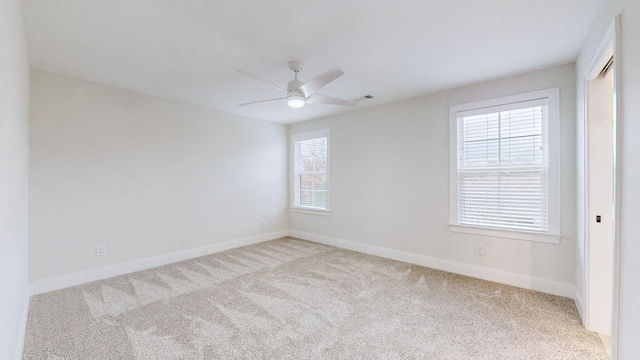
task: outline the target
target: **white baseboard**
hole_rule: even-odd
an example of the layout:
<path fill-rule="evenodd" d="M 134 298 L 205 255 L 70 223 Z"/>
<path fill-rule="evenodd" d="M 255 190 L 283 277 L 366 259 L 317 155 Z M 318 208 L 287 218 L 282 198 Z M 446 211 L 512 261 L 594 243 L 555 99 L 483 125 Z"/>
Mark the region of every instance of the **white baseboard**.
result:
<path fill-rule="evenodd" d="M 13 352 L 12 356 L 14 360 L 19 360 L 23 358 L 23 352 L 26 335 L 28 316 L 29 309 L 30 303 L 30 297 L 28 292 L 28 288 L 25 287 L 24 295 L 24 303 L 21 317 L 22 321 L 17 338 L 14 339 Z"/>
<path fill-rule="evenodd" d="M 92 269 L 85 271 L 36 281 L 30 283 L 30 289 L 31 295 L 35 295 L 108 278 L 164 265 L 190 259 L 215 253 L 240 247 L 280 238 L 289 235 L 287 230 L 278 231 L 224 242 L 162 255 L 146 258 L 125 263 L 118 264 Z"/>
<path fill-rule="evenodd" d="M 301 239 L 373 255 L 445 271 L 522 288 L 565 297 L 572 298 L 576 295 L 575 286 L 555 281 L 543 279 L 462 263 L 396 250 L 366 244 L 329 237 L 290 229 L 289 236 Z"/>
<path fill-rule="evenodd" d="M 577 309 L 581 320 L 584 327 L 585 323 L 585 312 L 584 303 L 582 298 L 582 294 L 579 292 L 577 288 L 575 288 L 575 292 L 573 298 Z"/>
<path fill-rule="evenodd" d="M 164 265 L 240 247 L 284 237 L 288 235 L 310 241 L 418 265 L 523 288 L 566 297 L 574 299 L 581 317 L 583 316 L 582 300 L 573 285 L 559 282 L 482 267 L 396 250 L 340 239 L 294 230 L 284 230 L 235 240 L 177 252 L 99 268 L 37 281 L 30 283 L 30 293 L 34 295 L 65 288 Z"/>

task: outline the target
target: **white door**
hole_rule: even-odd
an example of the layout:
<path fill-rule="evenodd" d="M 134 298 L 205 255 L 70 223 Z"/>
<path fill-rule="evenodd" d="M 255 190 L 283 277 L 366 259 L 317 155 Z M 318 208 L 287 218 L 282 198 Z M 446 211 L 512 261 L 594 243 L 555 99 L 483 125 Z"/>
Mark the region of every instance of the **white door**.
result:
<path fill-rule="evenodd" d="M 588 329 L 606 335 L 611 335 L 612 319 L 614 236 L 613 230 L 614 218 L 614 142 L 613 135 L 614 113 L 614 81 L 613 66 L 608 66 L 609 71 L 604 71 L 588 82 L 587 122 L 588 198 L 587 240 L 589 249 L 588 303 Z"/>

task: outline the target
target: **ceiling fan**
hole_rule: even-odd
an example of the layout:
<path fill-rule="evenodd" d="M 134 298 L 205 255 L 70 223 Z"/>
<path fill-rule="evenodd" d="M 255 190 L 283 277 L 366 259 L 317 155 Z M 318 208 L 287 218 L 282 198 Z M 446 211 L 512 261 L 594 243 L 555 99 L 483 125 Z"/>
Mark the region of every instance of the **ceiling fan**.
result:
<path fill-rule="evenodd" d="M 343 99 L 317 94 L 316 91 L 323 87 L 344 74 L 339 68 L 334 68 L 304 83 L 298 79 L 298 74 L 304 66 L 303 61 L 291 61 L 287 64 L 294 73 L 294 79 L 288 83 L 286 90 L 267 80 L 242 70 L 237 70 L 243 74 L 252 77 L 285 93 L 285 97 L 263 100 L 240 104 L 237 106 L 246 106 L 261 103 L 287 100 L 287 104 L 293 108 L 302 108 L 306 103 L 337 105 L 344 106 L 356 106 L 356 101 Z"/>

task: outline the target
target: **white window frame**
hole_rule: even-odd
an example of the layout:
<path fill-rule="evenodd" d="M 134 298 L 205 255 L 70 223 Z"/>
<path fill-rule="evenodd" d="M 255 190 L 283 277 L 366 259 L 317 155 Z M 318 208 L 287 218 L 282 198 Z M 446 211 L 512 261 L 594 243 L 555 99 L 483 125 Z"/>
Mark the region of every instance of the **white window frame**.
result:
<path fill-rule="evenodd" d="M 330 138 L 330 130 L 326 127 L 325 129 L 321 129 L 297 133 L 291 135 L 290 148 L 290 179 L 291 181 L 290 186 L 291 190 L 290 194 L 291 202 L 291 211 L 315 215 L 330 216 L 330 155 L 331 151 Z M 295 142 L 326 137 L 327 141 L 326 175 L 327 180 L 326 189 L 326 209 L 303 206 L 299 205 L 299 186 L 295 172 Z"/>
<path fill-rule="evenodd" d="M 559 140 L 560 129 L 559 124 L 559 87 L 543 90 L 453 106 L 450 107 L 450 218 L 449 226 L 450 231 L 454 232 L 540 242 L 556 244 L 560 244 L 561 234 L 561 203 L 559 161 L 560 157 Z M 548 160 L 548 230 L 544 232 L 508 229 L 497 227 L 488 227 L 473 225 L 460 224 L 458 220 L 458 161 L 459 157 L 458 150 L 458 113 L 486 108 L 506 105 L 541 99 L 548 99 L 548 122 L 547 126 Z"/>

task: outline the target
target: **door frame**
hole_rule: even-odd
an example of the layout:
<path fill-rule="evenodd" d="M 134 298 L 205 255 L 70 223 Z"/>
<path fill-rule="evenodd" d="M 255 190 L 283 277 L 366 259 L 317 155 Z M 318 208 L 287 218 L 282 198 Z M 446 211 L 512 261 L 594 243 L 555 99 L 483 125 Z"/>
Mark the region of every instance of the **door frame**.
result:
<path fill-rule="evenodd" d="M 620 234 L 621 226 L 621 175 L 623 126 L 621 109 L 622 101 L 622 89 L 621 78 L 622 68 L 620 50 L 621 16 L 617 15 L 613 20 L 590 64 L 583 76 L 584 116 L 584 174 L 584 219 L 584 230 L 585 237 L 583 294 L 584 304 L 584 324 L 588 329 L 589 319 L 589 277 L 590 269 L 589 254 L 590 248 L 589 225 L 590 218 L 589 209 L 589 134 L 588 130 L 589 118 L 589 81 L 597 77 L 608 59 L 611 50 L 613 50 L 614 61 L 613 66 L 614 75 L 613 130 L 614 137 L 613 162 L 613 201 L 613 280 L 612 303 L 611 352 L 611 359 L 617 359 L 619 351 L 619 343 L 618 339 L 619 329 L 621 248 Z"/>

